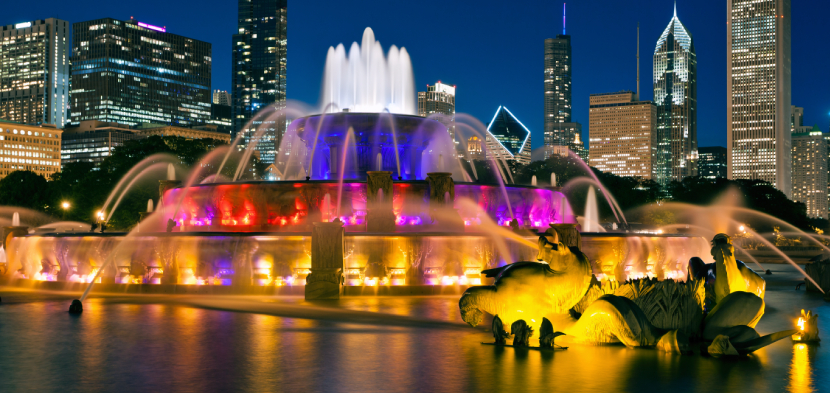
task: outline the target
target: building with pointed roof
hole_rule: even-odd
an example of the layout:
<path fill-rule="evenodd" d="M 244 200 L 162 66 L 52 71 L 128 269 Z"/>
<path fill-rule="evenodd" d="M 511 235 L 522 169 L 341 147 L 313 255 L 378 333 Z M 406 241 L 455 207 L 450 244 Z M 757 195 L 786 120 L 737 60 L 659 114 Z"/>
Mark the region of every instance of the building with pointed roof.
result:
<path fill-rule="evenodd" d="M 675 4 L 674 15 L 656 43 L 653 59 L 653 91 L 654 103 L 657 107 L 656 134 L 653 168 L 653 179 L 664 186 L 674 180 L 682 180 L 685 176 L 697 176 L 697 135 L 696 58 L 694 44 L 691 34 L 678 18 Z"/>
<path fill-rule="evenodd" d="M 531 133 L 505 106 L 500 106 L 497 110 L 493 118 L 487 128 L 487 134 L 485 137 L 487 159 L 492 158 L 508 161 L 512 160 L 524 164 L 529 164 L 531 159 Z"/>

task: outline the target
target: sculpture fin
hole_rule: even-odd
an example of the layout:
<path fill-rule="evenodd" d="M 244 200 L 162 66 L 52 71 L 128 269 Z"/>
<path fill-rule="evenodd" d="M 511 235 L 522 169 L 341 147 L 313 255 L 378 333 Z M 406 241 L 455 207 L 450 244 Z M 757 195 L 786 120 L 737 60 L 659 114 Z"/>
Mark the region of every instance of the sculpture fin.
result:
<path fill-rule="evenodd" d="M 740 354 L 748 354 L 768 345 L 797 333 L 797 330 L 789 330 L 777 332 L 742 343 L 733 343 L 733 345 Z"/>

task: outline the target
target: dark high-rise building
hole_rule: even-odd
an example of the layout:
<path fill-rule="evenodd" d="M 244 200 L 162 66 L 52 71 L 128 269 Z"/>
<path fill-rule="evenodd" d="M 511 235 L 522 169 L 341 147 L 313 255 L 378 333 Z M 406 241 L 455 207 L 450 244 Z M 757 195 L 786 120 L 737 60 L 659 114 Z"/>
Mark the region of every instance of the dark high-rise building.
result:
<path fill-rule="evenodd" d="M 211 44 L 167 32 L 164 28 L 132 20 L 123 21 L 109 18 L 73 23 L 72 92 L 70 109 L 72 125 L 77 125 L 86 120 L 93 120 L 131 125 L 146 123 L 177 125 L 201 124 L 210 119 L 211 81 Z"/>
<path fill-rule="evenodd" d="M 211 118 L 208 122 L 209 124 L 216 125 L 219 132 L 230 134 L 232 133 L 232 111 L 229 105 L 214 104 L 211 105 Z"/>
<path fill-rule="evenodd" d="M 287 0 L 238 0 L 238 34 L 233 35 L 232 70 L 232 110 L 234 133 L 243 132 L 244 141 L 240 144 L 247 146 L 255 144 L 262 162 L 271 163 L 276 160 L 276 153 L 286 126 L 286 116 L 270 116 L 255 117 L 256 113 L 270 105 L 274 105 L 277 110 L 284 108 L 286 97 L 287 36 Z M 258 137 L 257 130 L 263 131 Z M 245 125 L 253 119 L 249 127 Z"/>
<path fill-rule="evenodd" d="M 554 38 L 545 39 L 544 44 L 544 146 L 567 146 L 574 141 L 573 125 L 564 126 L 563 123 L 570 123 L 572 111 L 571 102 L 572 93 L 571 60 L 571 37 L 565 34 L 564 17 L 564 8 L 563 11 L 563 34 L 558 35 Z"/>
<path fill-rule="evenodd" d="M 531 160 L 531 133 L 506 107 L 500 106 L 487 128 L 487 133 L 485 137 L 486 157 L 488 159 L 493 158 L 497 160 L 511 161 L 512 160 L 525 165 L 529 164 Z"/>
<path fill-rule="evenodd" d="M 67 121 L 67 106 L 69 102 L 69 23 L 60 19 L 49 18 L 0 27 L 0 119 L 26 124 L 51 124 L 62 128 Z"/>
<path fill-rule="evenodd" d="M 653 179 L 664 186 L 673 180 L 682 180 L 685 176 L 696 176 L 697 142 L 696 58 L 694 44 L 691 34 L 677 17 L 676 8 L 674 15 L 657 42 L 653 58 L 654 76 L 653 86 L 654 102 L 657 107 L 657 118 L 656 141 L 653 165 Z"/>
<path fill-rule="evenodd" d="M 717 146 L 712 147 L 700 147 L 698 150 L 699 154 L 698 169 L 698 176 L 713 180 L 719 178 L 727 178 L 727 150 L 725 147 Z"/>

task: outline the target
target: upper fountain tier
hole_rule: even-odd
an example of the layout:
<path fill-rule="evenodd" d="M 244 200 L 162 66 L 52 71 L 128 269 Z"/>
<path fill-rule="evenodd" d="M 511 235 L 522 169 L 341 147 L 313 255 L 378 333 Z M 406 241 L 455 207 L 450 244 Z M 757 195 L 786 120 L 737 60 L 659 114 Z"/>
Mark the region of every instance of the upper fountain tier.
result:
<path fill-rule="evenodd" d="M 372 29 L 367 27 L 364 32 L 361 45 L 354 41 L 347 53 L 343 44 L 329 48 L 324 73 L 323 95 L 321 99 L 321 112 L 342 112 L 347 109 L 351 112 L 379 113 L 387 110 L 392 113 L 418 115 L 414 86 L 412 67 L 409 55 L 404 47 L 391 46 L 387 56 L 384 55 L 380 42 L 376 41 Z"/>

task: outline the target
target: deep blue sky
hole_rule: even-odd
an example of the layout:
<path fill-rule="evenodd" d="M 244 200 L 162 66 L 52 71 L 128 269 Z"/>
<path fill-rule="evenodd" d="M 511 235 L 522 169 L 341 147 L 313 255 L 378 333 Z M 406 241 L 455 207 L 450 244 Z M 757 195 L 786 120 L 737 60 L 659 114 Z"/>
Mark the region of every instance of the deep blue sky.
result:
<path fill-rule="evenodd" d="M 288 64 L 288 98 L 317 103 L 327 46 L 360 40 L 364 28 L 370 25 L 386 50 L 390 44 L 406 47 L 411 54 L 418 90 L 437 80 L 457 85 L 457 111 L 469 113 L 487 123 L 499 105 L 507 106 L 533 133 L 534 146 L 540 145 L 543 116 L 542 94 L 543 40 L 562 32 L 562 1 L 446 1 L 424 0 L 417 2 L 367 0 L 347 2 L 289 1 Z M 651 59 L 656 41 L 672 17 L 672 0 L 574 0 L 568 3 L 568 34 L 572 35 L 574 79 L 574 120 L 582 123 L 587 134 L 589 94 L 635 89 L 636 25 L 641 25 L 641 98 L 651 99 Z M 44 0 L 5 2 L 0 25 L 56 16 L 72 23 L 104 17 L 127 19 L 131 16 L 151 24 L 166 26 L 170 32 L 213 43 L 213 89 L 229 90 L 231 37 L 236 29 L 237 2 L 232 0 L 146 0 L 138 2 L 87 0 L 68 1 Z M 699 146 L 726 145 L 726 0 L 678 0 L 678 16 L 694 37 L 698 60 Z M 830 60 L 830 36 L 825 22 L 830 10 L 830 0 L 793 0 L 792 13 L 792 104 L 805 107 L 805 124 L 816 124 L 826 132 L 830 118 L 830 76 L 827 71 Z"/>

